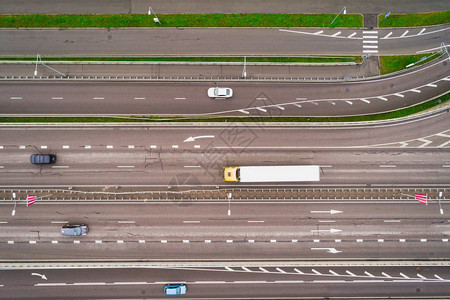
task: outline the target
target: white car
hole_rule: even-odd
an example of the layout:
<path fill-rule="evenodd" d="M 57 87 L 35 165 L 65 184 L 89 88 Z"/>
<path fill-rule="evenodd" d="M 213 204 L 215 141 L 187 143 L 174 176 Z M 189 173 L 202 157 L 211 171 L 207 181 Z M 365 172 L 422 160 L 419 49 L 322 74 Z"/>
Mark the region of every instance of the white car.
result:
<path fill-rule="evenodd" d="M 224 98 L 222 99 L 230 98 L 233 96 L 233 92 L 231 88 L 223 88 L 217 87 L 213 87 L 208 89 L 208 96 L 211 98 Z"/>

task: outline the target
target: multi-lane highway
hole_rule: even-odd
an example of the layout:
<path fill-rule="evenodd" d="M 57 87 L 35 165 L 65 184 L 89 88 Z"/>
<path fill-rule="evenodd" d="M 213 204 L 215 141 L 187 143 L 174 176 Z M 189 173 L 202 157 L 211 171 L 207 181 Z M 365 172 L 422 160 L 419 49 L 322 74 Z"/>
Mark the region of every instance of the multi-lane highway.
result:
<path fill-rule="evenodd" d="M 244 116 L 336 116 L 369 114 L 394 110 L 420 103 L 445 93 L 450 89 L 450 71 L 448 63 L 448 56 L 445 54 L 437 60 L 407 72 L 388 77 L 364 81 L 349 82 L 303 83 L 221 82 L 206 82 L 88 82 L 1 82 L 0 109 L 2 115 L 178 115 L 213 116 L 233 115 Z M 214 85 L 228 86 L 234 89 L 234 97 L 227 100 L 210 99 L 207 95 L 207 89 Z"/>
<path fill-rule="evenodd" d="M 275 55 L 343 55 L 360 55 L 365 52 L 382 55 L 395 55 L 410 54 L 419 51 L 439 48 L 442 43 L 449 44 L 449 25 L 436 26 L 411 28 L 380 28 L 375 30 L 353 29 L 341 29 L 269 28 L 198 28 L 88 29 L 0 29 L 0 40 L 9 42 L 0 44 L 0 55 L 79 55 L 150 55 Z"/>

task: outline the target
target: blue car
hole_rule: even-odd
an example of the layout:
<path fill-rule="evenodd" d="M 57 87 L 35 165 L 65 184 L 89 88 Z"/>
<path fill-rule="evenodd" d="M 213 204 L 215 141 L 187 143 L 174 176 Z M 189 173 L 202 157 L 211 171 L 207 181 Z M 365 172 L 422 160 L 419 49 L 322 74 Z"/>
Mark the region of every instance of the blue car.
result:
<path fill-rule="evenodd" d="M 67 224 L 61 227 L 61 234 L 64 236 L 79 236 L 86 235 L 88 232 L 88 227 L 86 224 L 76 225 L 71 224 Z"/>
<path fill-rule="evenodd" d="M 186 294 L 187 290 L 187 286 L 184 284 L 167 284 L 164 289 L 165 296 L 166 295 L 182 295 Z"/>

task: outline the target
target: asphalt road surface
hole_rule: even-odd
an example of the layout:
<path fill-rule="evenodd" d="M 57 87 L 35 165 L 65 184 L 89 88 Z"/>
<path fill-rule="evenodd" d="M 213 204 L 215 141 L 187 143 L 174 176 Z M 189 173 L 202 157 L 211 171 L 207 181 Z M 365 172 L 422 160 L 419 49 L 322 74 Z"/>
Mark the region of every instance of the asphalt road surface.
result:
<path fill-rule="evenodd" d="M 450 89 L 450 72 L 448 57 L 445 55 L 437 60 L 400 74 L 368 81 L 346 82 L 304 83 L 208 82 L 54 82 L 1 82 L 0 109 L 2 115 L 157 115 L 214 116 L 232 115 L 239 116 L 335 116 L 370 114 L 394 110 L 420 103 L 445 93 Z M 224 100 L 212 99 L 207 96 L 207 89 L 217 85 L 231 87 L 234 91 L 233 98 Z"/>
<path fill-rule="evenodd" d="M 257 1 L 251 0 L 192 0 L 188 2 L 179 0 L 154 0 L 150 2 L 143 0 L 98 0 L 94 2 L 85 0 L 72 1 L 68 0 L 60 0 L 56 2 L 51 0 L 31 1 L 3 0 L 0 9 L 0 14 L 130 14 L 147 14 L 149 5 L 158 13 L 330 13 L 337 14 L 346 5 L 348 13 L 385 13 L 389 10 L 393 13 L 413 13 L 450 10 L 449 2 L 438 0 L 421 1 L 417 0 L 404 0 L 398 1 L 379 0 L 375 1 L 365 0 L 352 0 L 342 1 L 338 0 L 314 2 L 303 0 L 261 0 Z"/>
<path fill-rule="evenodd" d="M 441 43 L 449 44 L 449 25 L 439 25 L 439 26 L 407 28 L 387 28 L 371 30 L 355 29 L 347 29 L 265 28 L 155 28 L 123 29 L 0 29 L 0 55 L 91 55 L 237 55 L 241 56 L 248 55 L 360 55 L 369 53 L 375 55 L 391 55 L 414 54 L 418 51 L 440 48 Z"/>
<path fill-rule="evenodd" d="M 388 262 L 388 266 L 378 267 L 369 266 L 359 267 L 295 267 L 285 266 L 275 267 L 195 268 L 93 269 L 31 270 L 3 271 L 0 275 L 2 299 L 31 298 L 56 298 L 60 299 L 75 298 L 79 299 L 150 298 L 162 298 L 164 285 L 168 283 L 187 283 L 188 291 L 185 297 L 214 298 L 230 297 L 267 298 L 287 297 L 291 298 L 310 297 L 405 297 L 410 296 L 415 297 L 448 296 L 448 267 L 433 267 L 421 266 L 401 267 L 391 266 Z M 43 280 L 39 275 L 45 275 L 48 280 Z"/>

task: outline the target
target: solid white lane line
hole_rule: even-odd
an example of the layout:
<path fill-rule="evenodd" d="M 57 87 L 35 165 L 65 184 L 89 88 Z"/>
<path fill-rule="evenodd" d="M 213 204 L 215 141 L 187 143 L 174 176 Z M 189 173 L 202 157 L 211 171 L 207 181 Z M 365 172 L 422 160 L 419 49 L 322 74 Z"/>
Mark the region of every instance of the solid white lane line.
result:
<path fill-rule="evenodd" d="M 73 285 L 104 285 L 107 283 L 103 282 L 82 282 L 78 283 L 73 283 Z"/>
<path fill-rule="evenodd" d="M 52 224 L 56 224 L 61 223 L 65 224 L 69 222 L 67 221 L 51 221 Z"/>
<path fill-rule="evenodd" d="M 263 223 L 266 221 L 254 220 L 249 220 L 246 222 L 251 223 Z"/>
<path fill-rule="evenodd" d="M 69 166 L 52 166 L 52 168 L 69 168 Z"/>
<path fill-rule="evenodd" d="M 133 168 L 136 166 L 117 166 L 117 168 Z"/>
<path fill-rule="evenodd" d="M 183 221 L 183 223 L 200 223 L 200 221 Z"/>
<path fill-rule="evenodd" d="M 402 37 L 406 36 L 409 31 L 410 30 L 406 30 L 400 37 Z"/>
<path fill-rule="evenodd" d="M 103 97 L 94 97 L 93 100 L 102 100 L 105 98 Z"/>
<path fill-rule="evenodd" d="M 264 272 L 267 273 L 270 272 L 265 269 L 261 267 L 259 267 L 259 271 L 260 270 Z"/>
<path fill-rule="evenodd" d="M 392 221 L 392 223 L 396 222 L 397 223 L 401 222 L 401 220 L 384 220 L 385 223 L 391 223 Z"/>
<path fill-rule="evenodd" d="M 67 145 L 63 145 L 63 149 L 69 149 L 69 146 Z"/>
<path fill-rule="evenodd" d="M 35 286 L 63 286 L 67 284 L 65 283 L 39 283 L 35 284 Z"/>
<path fill-rule="evenodd" d="M 137 222 L 134 221 L 118 221 L 119 224 L 133 224 Z"/>
<path fill-rule="evenodd" d="M 381 39 L 386 39 L 392 35 L 392 32 L 389 33 L 385 36 Z"/>

